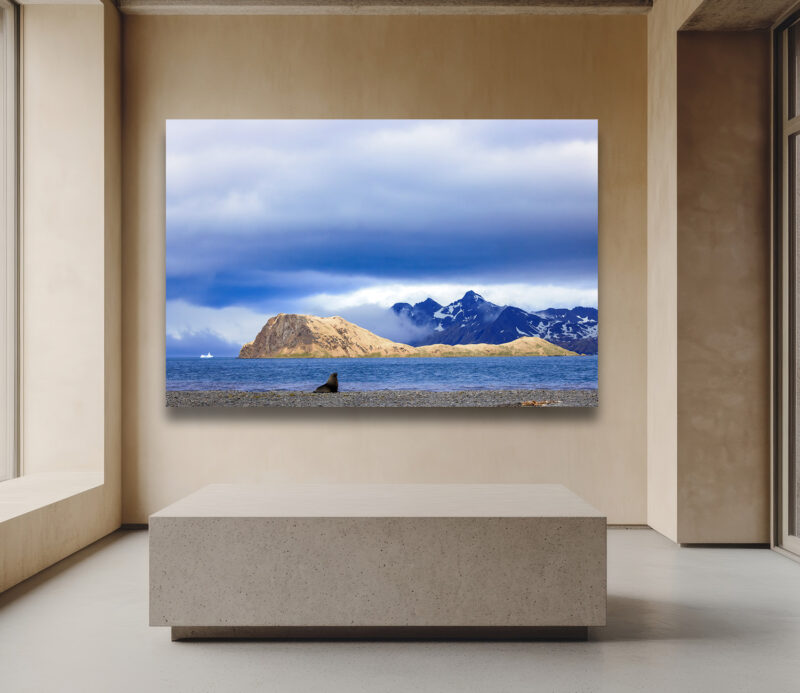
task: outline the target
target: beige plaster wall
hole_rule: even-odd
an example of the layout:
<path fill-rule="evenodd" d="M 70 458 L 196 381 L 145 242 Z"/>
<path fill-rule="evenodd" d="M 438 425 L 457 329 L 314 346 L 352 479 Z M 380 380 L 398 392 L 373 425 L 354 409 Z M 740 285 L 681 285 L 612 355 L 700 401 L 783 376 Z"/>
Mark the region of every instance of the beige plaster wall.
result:
<path fill-rule="evenodd" d="M 647 327 L 647 425 L 647 523 L 674 541 L 677 537 L 678 474 L 677 469 L 677 249 L 677 31 L 683 23 L 700 4 L 702 0 L 656 0 L 647 21 L 647 281 L 646 323 Z"/>
<path fill-rule="evenodd" d="M 22 227 L 22 472 L 27 474 L 45 471 L 96 470 L 103 466 L 105 401 L 104 392 L 104 231 L 105 223 L 104 182 L 104 27 L 103 6 L 24 6 L 22 17 Z"/>
<path fill-rule="evenodd" d="M 642 17 L 208 17 L 127 16 L 123 18 L 124 59 L 123 202 L 123 521 L 145 522 L 148 514 L 205 484 L 217 481 L 491 482 L 562 482 L 607 514 L 611 523 L 646 522 L 646 19 Z M 302 410 L 168 411 L 164 405 L 164 140 L 165 118 L 229 118 L 234 117 L 413 117 L 599 118 L 600 176 L 600 311 L 602 315 L 599 410 L 566 411 L 367 411 Z"/>
<path fill-rule="evenodd" d="M 769 542 L 770 324 L 770 78 L 771 44 L 769 32 L 682 32 L 678 39 L 678 218 L 678 541 L 685 543 Z"/>

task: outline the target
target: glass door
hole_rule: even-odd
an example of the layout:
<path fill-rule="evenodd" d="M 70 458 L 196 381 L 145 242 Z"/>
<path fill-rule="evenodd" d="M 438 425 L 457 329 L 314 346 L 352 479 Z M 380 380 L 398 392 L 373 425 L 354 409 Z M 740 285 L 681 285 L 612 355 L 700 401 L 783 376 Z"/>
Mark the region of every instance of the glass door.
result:
<path fill-rule="evenodd" d="M 800 556 L 800 353 L 800 214 L 800 17 L 796 17 L 776 30 L 776 97 L 775 104 L 776 180 L 778 184 L 775 189 L 776 211 L 776 284 L 775 289 L 776 347 L 775 352 L 777 368 L 775 383 L 776 424 L 775 431 L 776 485 L 775 489 L 776 521 L 775 544 Z"/>
<path fill-rule="evenodd" d="M 16 5 L 8 0 L 0 0 L 0 481 L 15 477 L 18 471 L 17 438 L 18 413 L 17 388 L 17 326 L 18 320 L 17 297 L 17 270 L 18 262 L 17 239 L 18 220 L 17 209 L 18 186 L 17 125 L 18 79 L 18 18 Z"/>

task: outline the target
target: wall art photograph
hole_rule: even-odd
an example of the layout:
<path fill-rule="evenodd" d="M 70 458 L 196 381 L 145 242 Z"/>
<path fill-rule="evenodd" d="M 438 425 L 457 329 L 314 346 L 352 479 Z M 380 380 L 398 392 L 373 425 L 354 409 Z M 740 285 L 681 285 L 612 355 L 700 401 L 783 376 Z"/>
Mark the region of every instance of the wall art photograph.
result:
<path fill-rule="evenodd" d="M 166 124 L 166 404 L 175 407 L 592 407 L 598 405 L 598 179 L 597 120 L 287 120 L 168 120 Z"/>

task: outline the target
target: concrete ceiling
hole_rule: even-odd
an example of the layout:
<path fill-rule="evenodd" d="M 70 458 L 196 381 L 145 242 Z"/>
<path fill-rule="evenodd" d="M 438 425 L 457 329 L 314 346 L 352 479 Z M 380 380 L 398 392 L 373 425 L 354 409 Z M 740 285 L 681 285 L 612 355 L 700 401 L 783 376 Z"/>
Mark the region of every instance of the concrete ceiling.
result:
<path fill-rule="evenodd" d="M 797 0 L 705 0 L 683 25 L 681 30 L 716 31 L 741 31 L 771 28 L 787 12 L 796 4 Z"/>
<path fill-rule="evenodd" d="M 624 14 L 645 13 L 651 9 L 654 0 L 117 0 L 121 11 L 128 14 Z"/>
<path fill-rule="evenodd" d="M 101 5 L 103 0 L 16 0 L 18 5 L 96 5 Z"/>
<path fill-rule="evenodd" d="M 645 14 L 652 8 L 653 0 L 115 0 L 123 13 L 131 14 L 408 14 Z M 798 0 L 703 0 L 697 9 L 682 26 L 682 30 L 709 31 L 736 31 L 769 29 L 796 4 Z M 40 2 L 87 2 L 87 0 L 19 0 L 23 3 Z M 676 0 L 656 0 L 660 2 L 673 2 Z"/>

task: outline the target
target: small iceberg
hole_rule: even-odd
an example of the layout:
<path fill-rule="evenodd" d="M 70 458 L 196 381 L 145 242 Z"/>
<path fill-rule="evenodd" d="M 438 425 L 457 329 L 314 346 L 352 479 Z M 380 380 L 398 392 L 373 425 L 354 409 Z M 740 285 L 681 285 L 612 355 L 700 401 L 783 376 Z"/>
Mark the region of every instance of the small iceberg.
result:
<path fill-rule="evenodd" d="M 213 358 L 213 356 L 209 351 L 208 353 L 204 355 L 202 354 L 201 353 L 200 358 Z"/>

